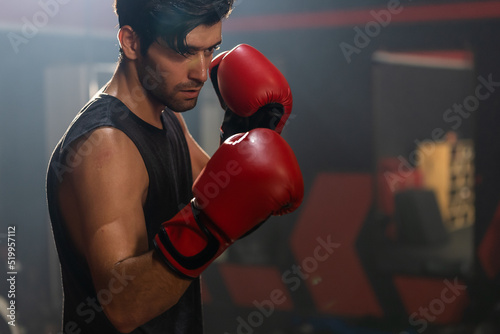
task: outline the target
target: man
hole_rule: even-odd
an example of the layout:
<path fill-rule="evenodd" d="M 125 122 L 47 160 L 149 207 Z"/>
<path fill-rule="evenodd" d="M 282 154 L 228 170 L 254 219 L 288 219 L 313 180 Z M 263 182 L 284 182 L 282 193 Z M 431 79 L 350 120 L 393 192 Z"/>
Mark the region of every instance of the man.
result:
<path fill-rule="evenodd" d="M 47 195 L 53 231 L 61 264 L 64 292 L 63 333 L 202 333 L 202 324 L 199 275 L 208 264 L 233 242 L 257 226 L 263 219 L 259 216 L 242 228 L 230 223 L 239 230 L 234 234 L 227 232 L 228 227 L 200 212 L 209 209 L 199 201 L 204 190 L 197 192 L 193 180 L 220 172 L 202 172 L 210 159 L 191 137 L 179 112 L 190 110 L 195 106 L 199 92 L 205 81 L 214 51 L 221 43 L 221 20 L 229 15 L 233 0 L 162 1 L 158 0 L 116 0 L 115 5 L 120 24 L 119 38 L 121 58 L 112 79 L 80 112 L 56 148 L 50 162 L 47 179 Z M 282 153 L 287 150 L 281 141 L 272 136 L 255 133 L 229 145 L 222 146 L 220 155 L 211 159 L 212 166 L 228 166 L 227 161 L 235 161 L 234 175 L 243 181 L 248 169 L 241 153 L 234 149 L 247 144 L 246 152 L 255 151 L 255 142 L 269 144 L 270 137 Z M 266 215 L 287 213 L 289 208 L 298 206 L 302 197 L 300 173 L 297 168 L 291 172 L 298 181 L 297 199 L 291 204 L 286 200 Z M 206 244 L 216 245 L 213 252 L 202 251 Z M 287 160 L 292 154 L 287 152 L 284 162 L 294 167 L 295 161 Z M 193 266 L 189 257 L 199 251 L 194 257 L 200 263 Z M 174 222 L 173 217 L 180 212 L 186 217 Z M 192 185 L 199 198 L 193 200 Z"/>

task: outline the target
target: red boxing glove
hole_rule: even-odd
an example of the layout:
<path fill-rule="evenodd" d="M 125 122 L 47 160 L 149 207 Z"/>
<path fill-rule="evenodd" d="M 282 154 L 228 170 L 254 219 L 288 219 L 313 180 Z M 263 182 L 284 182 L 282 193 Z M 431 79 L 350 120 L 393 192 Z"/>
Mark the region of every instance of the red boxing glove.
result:
<path fill-rule="evenodd" d="M 282 215 L 294 211 L 302 202 L 304 190 L 302 175 L 295 156 L 289 145 L 274 131 L 267 129 L 256 129 L 249 132 L 238 134 L 225 141 L 212 157 L 193 185 L 194 199 L 172 219 L 162 224 L 160 231 L 154 238 L 155 246 L 169 267 L 181 277 L 194 278 L 200 275 L 203 270 L 237 240 L 254 229 L 272 215 Z"/>
<path fill-rule="evenodd" d="M 234 134 L 248 131 L 260 127 L 272 129 L 280 135 L 291 112 L 293 101 L 291 90 L 287 81 L 280 71 L 261 53 L 249 45 L 241 44 L 229 51 L 221 54 L 214 58 L 210 67 L 210 77 L 222 107 L 226 112 L 221 129 L 222 141 Z"/>

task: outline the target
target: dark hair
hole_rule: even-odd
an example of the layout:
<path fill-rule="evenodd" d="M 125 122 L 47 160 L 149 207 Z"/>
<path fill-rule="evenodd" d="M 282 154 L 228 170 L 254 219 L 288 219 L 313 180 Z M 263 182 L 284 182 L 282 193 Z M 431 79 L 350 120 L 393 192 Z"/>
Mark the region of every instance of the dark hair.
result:
<path fill-rule="evenodd" d="M 115 11 L 118 17 L 120 27 L 127 25 L 131 26 L 140 38 L 141 44 L 141 52 L 144 56 L 151 44 L 159 38 L 166 42 L 170 48 L 181 54 L 187 54 L 189 51 L 186 44 L 186 37 L 192 30 L 201 25 L 211 26 L 228 17 L 232 9 L 234 0 L 115 0 Z"/>

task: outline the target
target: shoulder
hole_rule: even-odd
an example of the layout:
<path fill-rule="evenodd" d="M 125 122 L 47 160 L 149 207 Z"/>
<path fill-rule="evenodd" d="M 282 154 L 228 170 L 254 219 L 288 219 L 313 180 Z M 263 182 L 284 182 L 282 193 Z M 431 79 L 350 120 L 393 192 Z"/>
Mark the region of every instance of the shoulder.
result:
<path fill-rule="evenodd" d="M 89 175 L 94 179 L 106 178 L 113 179 L 128 178 L 134 176 L 135 180 L 145 179 L 139 175 L 147 176 L 147 171 L 142 158 L 136 146 L 133 142 L 125 133 L 118 129 L 111 127 L 100 127 L 74 141 L 67 150 L 66 159 L 67 165 L 71 167 L 69 175 L 85 180 Z"/>
<path fill-rule="evenodd" d="M 139 154 L 138 149 L 129 136 L 119 129 L 107 126 L 102 126 L 94 130 L 74 141 L 71 145 L 74 151 L 79 153 L 82 157 L 82 158 L 87 157 L 91 159 L 105 160 L 112 159 L 124 160 L 135 153 Z"/>
<path fill-rule="evenodd" d="M 115 127 L 115 121 L 113 121 L 114 116 L 124 117 L 120 113 L 126 113 L 128 109 L 126 107 L 121 101 L 111 96 L 103 95 L 105 96 L 98 96 L 87 103 L 79 112 L 73 120 L 63 137 L 61 141 L 61 151 L 63 151 L 81 137 L 100 127 L 107 126 L 111 126 Z"/>

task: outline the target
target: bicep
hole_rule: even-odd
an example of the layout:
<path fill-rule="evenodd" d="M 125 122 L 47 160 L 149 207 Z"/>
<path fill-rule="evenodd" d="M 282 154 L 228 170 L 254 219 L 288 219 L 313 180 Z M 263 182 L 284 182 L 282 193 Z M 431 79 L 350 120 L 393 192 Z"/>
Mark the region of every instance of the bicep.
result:
<path fill-rule="evenodd" d="M 71 237 L 76 244 L 79 251 L 86 260 L 96 285 L 96 289 L 106 286 L 109 273 L 116 264 L 128 258 L 142 254 L 148 250 L 147 234 L 142 206 L 148 183 L 147 173 L 141 157 L 135 146 L 126 135 L 115 129 L 104 128 L 94 132 L 91 136 L 100 136 L 99 140 L 86 140 L 87 143 L 98 142 L 92 147 L 86 147 L 84 156 L 83 146 L 84 142 L 75 148 L 76 154 L 81 154 L 82 158 L 79 165 L 65 177 L 60 195 L 61 203 Z"/>

